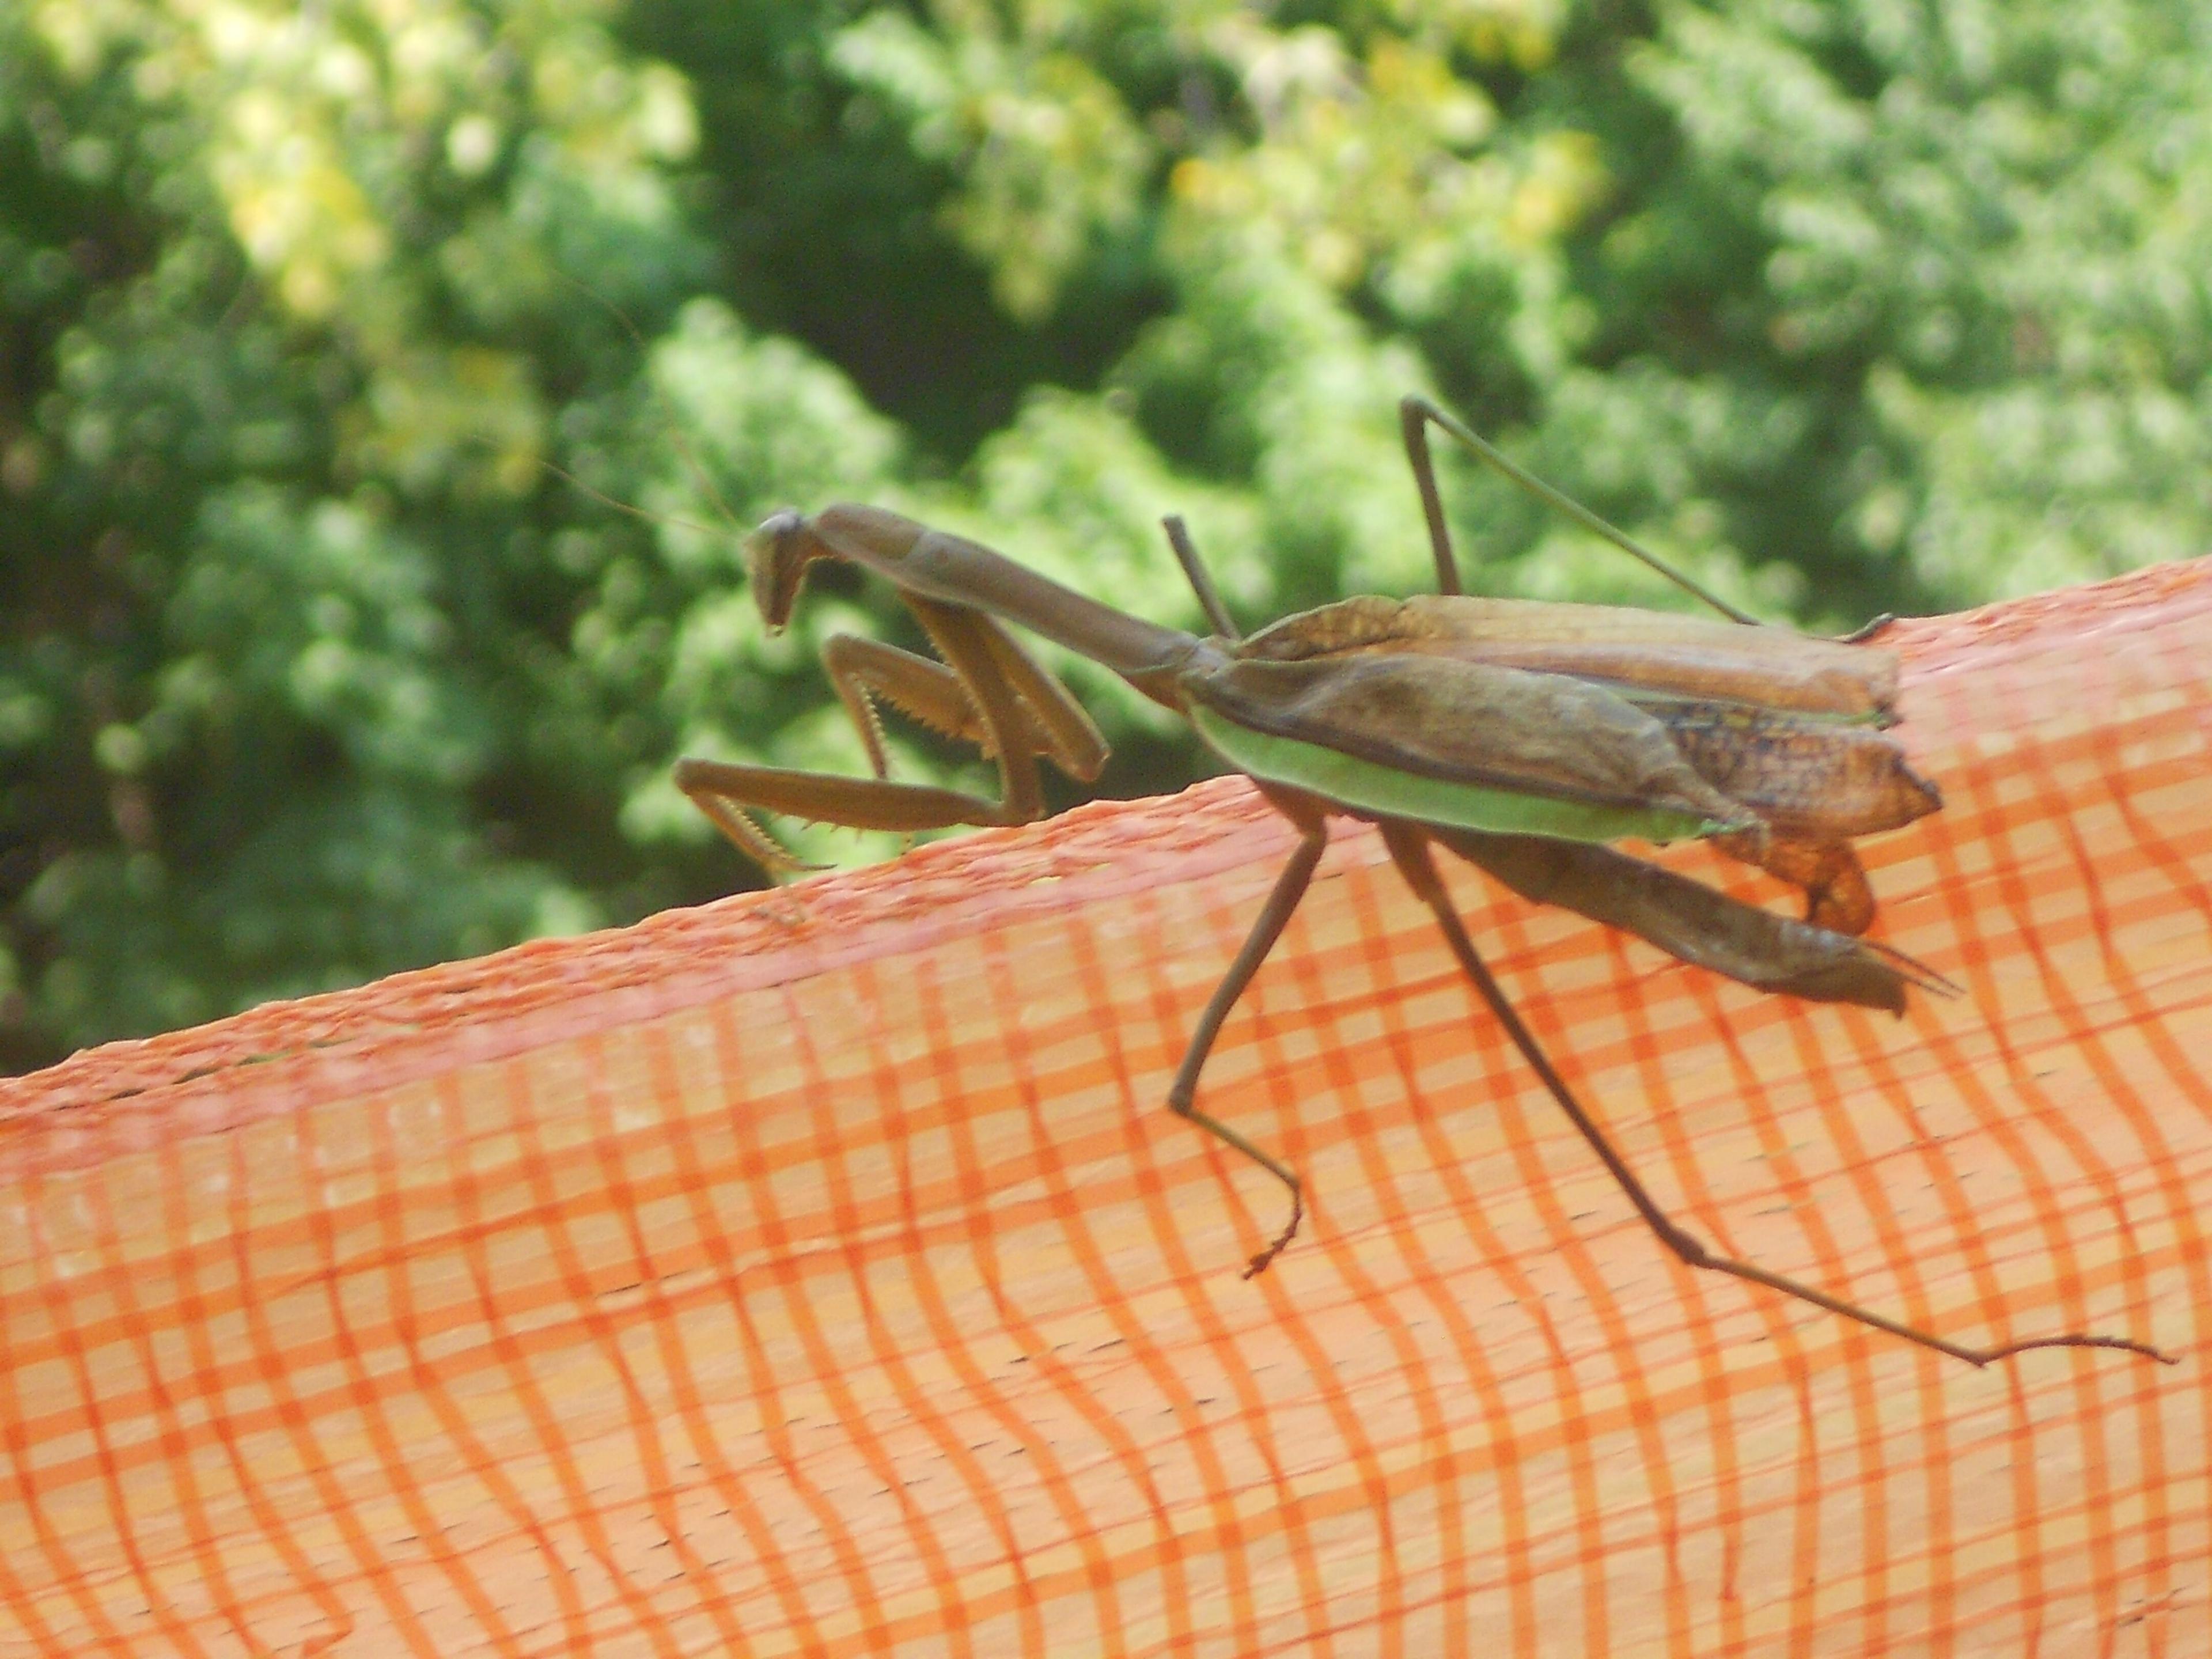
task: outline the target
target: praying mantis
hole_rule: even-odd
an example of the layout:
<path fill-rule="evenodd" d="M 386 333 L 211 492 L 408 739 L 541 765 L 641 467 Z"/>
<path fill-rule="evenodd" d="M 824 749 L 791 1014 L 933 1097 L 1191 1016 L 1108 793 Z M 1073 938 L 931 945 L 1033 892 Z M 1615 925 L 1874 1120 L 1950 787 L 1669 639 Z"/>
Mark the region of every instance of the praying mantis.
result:
<path fill-rule="evenodd" d="M 1978 1367 L 2044 1347 L 2111 1348 L 2174 1364 L 2151 1345 L 2118 1336 L 2069 1334 L 1969 1346 L 1711 1249 L 1665 1213 L 1540 1047 L 1474 945 L 1450 902 L 1431 854 L 1439 844 L 1530 901 L 1561 905 L 1757 989 L 1902 1013 L 1908 988 L 1952 994 L 1955 988 L 1912 959 L 1864 939 L 1875 904 L 1851 842 L 1905 824 L 1942 805 L 1885 729 L 1895 720 L 1895 655 L 1868 642 L 1881 623 L 1836 641 L 1763 624 L 1719 599 L 1517 465 L 1431 401 L 1411 396 L 1401 404 L 1402 434 L 1427 524 L 1439 592 L 1431 597 L 1348 599 L 1242 634 L 1179 519 L 1164 520 L 1170 541 L 1214 631 L 1206 638 L 1140 620 L 1065 587 L 983 546 L 883 509 L 849 504 L 772 516 L 747 539 L 750 578 L 765 623 L 784 627 L 814 562 L 841 559 L 890 580 L 938 653 L 938 660 L 849 635 L 827 641 L 823 665 L 860 734 L 873 774 L 865 779 L 686 757 L 674 781 L 738 848 L 775 876 L 805 868 L 757 825 L 753 811 L 897 832 L 1029 823 L 1044 815 L 1040 762 L 1086 784 L 1098 776 L 1108 746 L 1083 707 L 1006 630 L 1009 623 L 1103 665 L 1147 697 L 1186 716 L 1217 756 L 1247 775 L 1299 837 L 1267 900 L 1200 1017 L 1166 1097 L 1174 1112 L 1273 1176 L 1291 1196 L 1289 1221 L 1246 1265 L 1247 1278 L 1266 1270 L 1295 1237 L 1305 1207 L 1302 1178 L 1285 1162 L 1198 1105 L 1200 1076 L 1228 1015 L 1283 933 L 1321 863 L 1332 815 L 1368 820 L 1488 1010 L 1659 1241 L 1686 1266 L 1725 1273 Z M 1720 618 L 1464 595 L 1430 448 L 1431 428 L 1697 597 Z M 1804 893 L 1803 921 L 1759 908 L 1607 844 L 1626 836 L 1658 843 L 1702 837 Z M 878 704 L 979 748 L 999 771 L 997 799 L 890 778 Z"/>

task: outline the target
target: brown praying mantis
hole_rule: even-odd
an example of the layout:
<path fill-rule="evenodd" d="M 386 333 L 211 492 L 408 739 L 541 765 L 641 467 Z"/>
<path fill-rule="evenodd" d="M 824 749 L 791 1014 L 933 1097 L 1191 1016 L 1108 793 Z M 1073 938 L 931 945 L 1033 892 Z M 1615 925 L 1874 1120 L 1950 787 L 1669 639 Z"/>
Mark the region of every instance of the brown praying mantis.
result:
<path fill-rule="evenodd" d="M 1978 1366 L 2042 1347 L 2112 1347 L 2173 1364 L 2152 1346 L 2118 1336 L 2068 1334 L 1971 1347 L 1709 1248 L 1664 1213 L 1543 1052 L 1477 951 L 1450 902 L 1431 853 L 1438 843 L 1530 901 L 1561 905 L 1759 990 L 1903 1012 L 1908 987 L 1952 994 L 1949 983 L 1904 955 L 1863 939 L 1875 903 L 1851 842 L 1937 811 L 1941 799 L 1891 737 L 1898 670 L 1894 654 L 1864 642 L 1881 624 L 1838 641 L 1757 623 L 1513 462 L 1446 412 L 1417 396 L 1401 402 L 1403 436 L 1427 521 L 1439 594 L 1345 599 L 1241 635 L 1179 519 L 1165 520 L 1169 538 L 1215 632 L 1203 638 L 1113 611 L 976 544 L 882 509 L 848 504 L 770 517 L 746 543 L 760 611 L 772 630 L 787 623 L 813 562 L 843 559 L 892 581 L 941 659 L 844 635 L 826 641 L 823 664 L 862 740 L 874 775 L 859 778 L 685 758 L 675 781 L 734 844 L 775 875 L 805 868 L 753 821 L 754 810 L 856 828 L 900 831 L 1024 823 L 1044 815 L 1039 761 L 1085 783 L 1098 776 L 1108 747 L 1082 706 L 1006 630 L 1009 623 L 1097 662 L 1192 723 L 1208 747 L 1252 780 L 1300 837 L 1252 929 L 1201 1013 L 1167 1095 L 1174 1111 L 1277 1177 L 1291 1198 L 1290 1219 L 1244 1270 L 1261 1273 L 1291 1241 L 1304 1214 L 1304 1187 L 1291 1167 L 1196 1104 L 1200 1073 L 1228 1014 L 1282 933 L 1321 862 L 1331 814 L 1370 821 L 1480 997 L 1657 1238 L 1684 1264 L 1729 1274 Z M 1725 619 L 1463 595 L 1428 442 L 1431 425 L 1549 504 L 1686 589 Z M 1761 909 L 1606 844 L 1626 836 L 1656 842 L 1703 837 L 1803 891 L 1802 921 Z M 997 764 L 999 799 L 890 779 L 878 702 L 979 749 Z"/>

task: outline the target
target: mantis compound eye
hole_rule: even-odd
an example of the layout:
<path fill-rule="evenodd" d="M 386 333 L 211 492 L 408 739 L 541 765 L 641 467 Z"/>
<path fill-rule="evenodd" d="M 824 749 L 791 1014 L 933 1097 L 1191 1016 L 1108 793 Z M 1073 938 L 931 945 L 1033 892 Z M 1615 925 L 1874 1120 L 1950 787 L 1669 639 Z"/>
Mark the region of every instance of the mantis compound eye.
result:
<path fill-rule="evenodd" d="M 819 551 L 807 529 L 805 519 L 796 511 L 787 509 L 769 516 L 745 540 L 744 550 L 750 580 L 763 620 L 771 631 L 780 631 L 788 621 L 802 583 L 805 568 Z"/>

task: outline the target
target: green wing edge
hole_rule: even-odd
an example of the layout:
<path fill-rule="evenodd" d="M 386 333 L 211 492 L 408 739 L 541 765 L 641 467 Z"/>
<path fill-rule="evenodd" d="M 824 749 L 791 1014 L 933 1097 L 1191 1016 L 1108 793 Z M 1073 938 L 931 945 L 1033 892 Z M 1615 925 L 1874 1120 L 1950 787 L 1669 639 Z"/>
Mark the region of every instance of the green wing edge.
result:
<path fill-rule="evenodd" d="M 1577 800 L 1463 783 L 1406 772 L 1314 744 L 1244 728 L 1194 701 L 1186 709 L 1203 740 L 1226 761 L 1256 778 L 1298 788 L 1358 811 L 1455 828 L 1598 843 L 1632 837 L 1656 843 L 1699 838 L 1747 827 L 1665 809 Z"/>

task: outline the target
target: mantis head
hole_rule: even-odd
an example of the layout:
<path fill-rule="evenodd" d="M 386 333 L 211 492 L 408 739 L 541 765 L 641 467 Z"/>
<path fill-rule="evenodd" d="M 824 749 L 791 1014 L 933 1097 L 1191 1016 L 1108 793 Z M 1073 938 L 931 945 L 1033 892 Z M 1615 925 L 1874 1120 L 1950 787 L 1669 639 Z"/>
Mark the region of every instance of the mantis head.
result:
<path fill-rule="evenodd" d="M 816 558 L 828 555 L 802 515 L 787 508 L 769 516 L 745 539 L 744 549 L 750 581 L 764 622 L 771 631 L 781 631 L 789 620 L 803 582 L 805 568 Z"/>

